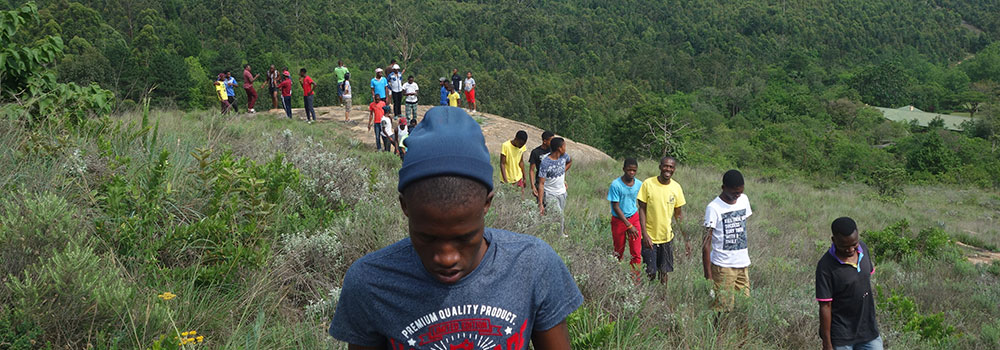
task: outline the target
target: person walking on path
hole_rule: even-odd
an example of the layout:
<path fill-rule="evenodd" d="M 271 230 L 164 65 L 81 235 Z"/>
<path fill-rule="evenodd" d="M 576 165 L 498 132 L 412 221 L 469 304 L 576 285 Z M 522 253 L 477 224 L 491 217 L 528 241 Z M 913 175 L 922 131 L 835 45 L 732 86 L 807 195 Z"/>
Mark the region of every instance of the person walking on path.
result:
<path fill-rule="evenodd" d="M 639 267 L 642 261 L 641 254 L 641 235 L 639 231 L 640 222 L 638 214 L 637 196 L 643 182 L 634 178 L 638 169 L 637 159 L 631 158 L 626 158 L 623 164 L 623 175 L 612 181 L 608 190 L 607 199 L 611 205 L 611 224 L 613 252 L 618 261 L 622 261 L 625 247 L 627 243 L 631 257 L 629 262 L 634 275 L 638 279 L 640 275 Z"/>
<path fill-rule="evenodd" d="M 878 327 L 871 278 L 875 271 L 872 251 L 860 240 L 857 225 L 854 220 L 848 217 L 840 217 L 831 223 L 832 245 L 823 255 L 817 264 L 815 275 L 816 300 L 819 304 L 819 316 L 820 322 L 819 335 L 822 341 L 822 350 L 883 350 L 883 343 Z"/>
<path fill-rule="evenodd" d="M 397 63 L 390 66 L 390 71 L 388 74 L 388 84 L 392 95 L 393 111 L 393 115 L 396 117 L 402 115 L 402 106 L 404 94 L 403 93 L 403 74 L 405 73 L 405 69 L 400 72 L 400 67 Z"/>
<path fill-rule="evenodd" d="M 311 124 L 316 121 L 316 116 L 314 108 L 314 96 L 315 98 L 314 90 L 315 84 L 311 77 L 306 74 L 306 68 L 301 68 L 299 73 L 301 86 L 302 86 L 304 99 L 304 106 L 307 122 Z"/>
<path fill-rule="evenodd" d="M 279 83 L 278 87 L 281 93 L 282 97 L 282 107 L 284 108 L 287 118 L 292 119 L 292 111 L 291 96 L 292 84 L 290 75 L 287 70 L 283 72 L 283 80 Z"/>
<path fill-rule="evenodd" d="M 350 111 L 352 107 L 352 88 L 350 82 L 350 74 L 349 72 L 344 75 L 344 80 L 341 84 L 342 94 L 342 102 L 345 108 L 345 122 L 349 121 L 349 117 Z"/>
<path fill-rule="evenodd" d="M 522 197 L 524 194 L 525 184 L 523 171 L 524 167 L 523 154 L 526 149 L 525 145 L 528 137 L 526 131 L 518 130 L 513 139 L 506 141 L 501 145 L 500 162 L 500 173 L 504 184 L 512 184 L 520 188 Z"/>
<path fill-rule="evenodd" d="M 333 337 L 347 343 L 350 349 L 468 349 L 479 348 L 516 350 L 537 349 L 569 349 L 571 345 L 565 318 L 582 304 L 583 297 L 567 267 L 551 247 L 539 238 L 486 227 L 485 220 L 495 194 L 489 155 L 480 126 L 462 110 L 436 106 L 427 112 L 425 118 L 406 140 L 411 145 L 399 171 L 399 202 L 408 223 L 408 237 L 359 259 L 347 270 L 329 331 Z"/>
<path fill-rule="evenodd" d="M 572 164 L 572 160 L 566 153 L 566 147 L 564 139 L 560 137 L 556 137 L 551 140 L 550 145 L 551 152 L 545 157 L 542 160 L 539 172 L 539 179 L 540 185 L 543 189 L 543 195 L 538 198 L 539 211 L 541 215 L 545 215 L 548 209 L 555 210 L 560 216 L 560 234 L 564 237 L 569 237 L 565 232 L 565 214 L 568 185 L 565 181 L 565 177 Z"/>
<path fill-rule="evenodd" d="M 369 104 L 369 113 L 368 130 L 370 131 L 374 128 L 375 142 L 377 151 L 382 151 L 382 146 L 384 143 L 387 151 L 389 151 L 389 140 L 383 140 L 382 133 L 382 126 L 381 122 L 384 117 L 385 111 L 384 112 L 385 103 L 383 100 L 375 98 L 372 103 Z"/>
<path fill-rule="evenodd" d="M 539 179 L 538 172 L 543 157 L 544 157 L 550 152 L 549 148 L 550 142 L 554 135 L 552 132 L 545 130 L 541 135 L 542 143 L 532 150 L 529 156 L 529 172 L 531 176 L 531 187 L 533 195 L 537 198 L 541 195 L 541 187 L 539 184 Z"/>
<path fill-rule="evenodd" d="M 232 76 L 230 71 L 225 71 L 226 77 L 225 83 L 226 87 L 226 91 L 228 96 L 228 100 L 230 107 L 233 112 L 238 113 L 238 108 L 235 91 L 235 87 L 239 85 L 236 79 Z"/>
<path fill-rule="evenodd" d="M 448 87 L 448 105 L 452 107 L 458 107 L 459 105 L 458 100 L 459 102 L 460 96 L 457 91 L 455 91 L 453 87 L 449 86 Z"/>
<path fill-rule="evenodd" d="M 717 311 L 730 311 L 734 308 L 735 296 L 738 292 L 749 298 L 750 292 L 748 269 L 751 263 L 748 252 L 747 219 L 753 214 L 748 197 L 744 193 L 744 177 L 738 170 L 729 170 L 723 175 L 720 195 L 707 205 L 704 220 L 705 234 L 702 244 L 702 260 L 705 279 L 713 281 L 715 299 L 713 308 Z"/>
<path fill-rule="evenodd" d="M 389 115 L 384 115 L 381 119 L 381 135 L 383 138 L 383 144 L 387 152 L 391 150 L 394 154 L 398 154 L 398 144 L 396 140 L 395 134 L 393 130 L 392 119 Z M 390 150 L 390 144 L 392 147 Z"/>
<path fill-rule="evenodd" d="M 445 77 L 441 77 L 440 79 L 439 77 L 440 93 L 440 100 L 439 105 L 443 106 L 447 106 L 448 104 L 448 97 L 447 80 Z"/>
<path fill-rule="evenodd" d="M 344 97 L 345 90 L 344 83 L 349 72 L 348 68 L 344 66 L 342 60 L 338 60 L 338 66 L 333 70 L 337 78 L 338 96 L 341 104 L 345 104 Z"/>
<path fill-rule="evenodd" d="M 387 103 L 386 98 L 388 93 L 388 89 L 387 82 L 386 78 L 382 76 L 383 71 L 382 68 L 377 68 L 375 71 L 375 77 L 371 79 L 370 84 L 373 99 L 378 99 L 382 100 Z"/>
<path fill-rule="evenodd" d="M 457 68 L 453 68 L 453 71 L 451 77 L 451 83 L 453 87 L 457 90 L 460 90 L 462 78 Z"/>
<path fill-rule="evenodd" d="M 214 86 L 216 91 L 216 96 L 219 100 L 221 105 L 221 114 L 227 114 L 230 110 L 230 105 L 228 101 L 228 94 L 226 93 L 225 80 L 225 73 L 219 73 L 217 81 L 214 82 Z"/>
<path fill-rule="evenodd" d="M 642 259 L 646 266 L 646 273 L 650 280 L 654 280 L 659 274 L 659 281 L 666 287 L 668 280 L 667 274 L 673 271 L 674 261 L 673 243 L 674 235 L 671 225 L 674 218 L 678 221 L 678 229 L 682 218 L 682 212 L 681 208 L 686 202 L 681 185 L 676 181 L 672 179 L 677 163 L 675 158 L 668 156 L 661 159 L 659 166 L 660 175 L 643 180 L 637 197 L 639 210 L 640 226 L 642 230 Z M 689 241 L 685 238 L 685 248 L 686 254 L 690 255 L 691 249 Z"/>
<path fill-rule="evenodd" d="M 243 78 L 244 82 L 243 87 L 248 97 L 248 105 L 247 109 L 249 113 L 255 113 L 254 107 L 257 100 L 258 96 L 253 84 L 254 80 L 258 79 L 260 74 L 254 75 L 251 72 L 251 67 L 249 63 L 244 66 Z"/>
<path fill-rule="evenodd" d="M 267 73 L 266 83 L 268 90 L 269 94 L 272 98 L 272 109 L 278 109 L 278 95 L 279 91 L 277 87 L 279 82 L 279 74 L 274 65 L 272 64 L 269 69 Z M 262 84 L 262 90 L 264 87 Z"/>
<path fill-rule="evenodd" d="M 466 104 L 466 109 L 471 107 L 472 113 L 476 113 L 476 107 L 475 90 L 476 84 L 471 72 L 467 72 L 467 77 L 464 82 L 463 87 L 465 92 Z"/>
<path fill-rule="evenodd" d="M 407 79 L 407 83 L 402 84 L 402 88 L 405 95 L 405 114 L 407 119 L 413 119 L 417 117 L 418 96 L 419 86 L 414 80 L 414 76 L 410 75 Z"/>

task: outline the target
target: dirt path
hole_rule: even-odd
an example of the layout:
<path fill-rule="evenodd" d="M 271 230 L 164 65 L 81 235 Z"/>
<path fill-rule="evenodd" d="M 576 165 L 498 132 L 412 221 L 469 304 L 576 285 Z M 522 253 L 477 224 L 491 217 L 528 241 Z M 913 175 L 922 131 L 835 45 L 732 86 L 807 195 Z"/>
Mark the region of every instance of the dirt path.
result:
<path fill-rule="evenodd" d="M 968 261 L 974 264 L 990 264 L 996 261 L 1000 261 L 1000 253 L 994 252 L 956 241 L 956 243 L 963 251 Z"/>
<path fill-rule="evenodd" d="M 515 121 L 491 114 L 478 112 L 471 115 L 480 121 L 487 146 L 492 153 L 499 154 L 501 144 L 507 140 L 512 139 L 517 130 L 524 130 L 529 134 L 528 151 L 538 145 L 542 130 L 529 124 Z M 374 137 L 372 132 L 367 130 L 367 105 L 363 106 L 353 106 L 350 116 L 350 121 L 344 122 L 344 109 L 340 107 L 316 107 L 316 115 L 319 123 L 333 123 L 348 128 L 355 138 L 374 148 Z M 575 142 L 567 138 L 567 152 L 572 156 L 574 161 L 583 163 L 611 159 L 608 155 L 597 149 L 588 145 Z M 293 117 L 299 120 L 305 120 L 304 109 L 293 109 Z M 417 115 L 422 117 L 432 106 L 420 105 L 417 110 Z M 277 109 L 266 112 L 279 117 L 284 117 L 284 110 Z"/>

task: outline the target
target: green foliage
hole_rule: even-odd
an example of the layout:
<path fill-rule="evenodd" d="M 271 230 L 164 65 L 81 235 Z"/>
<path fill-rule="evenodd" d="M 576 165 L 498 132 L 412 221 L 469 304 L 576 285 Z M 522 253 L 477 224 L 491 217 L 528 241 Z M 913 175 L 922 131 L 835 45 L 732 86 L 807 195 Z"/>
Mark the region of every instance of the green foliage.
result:
<path fill-rule="evenodd" d="M 602 314 L 599 310 L 595 310 L 585 307 L 581 307 L 569 315 L 566 320 L 567 326 L 570 329 L 572 342 L 571 347 L 575 349 L 601 349 L 605 348 L 613 336 L 617 322 L 606 320 L 607 316 Z"/>
<path fill-rule="evenodd" d="M 928 341 L 937 342 L 943 341 L 955 335 L 956 331 L 954 326 L 946 324 L 943 313 L 938 313 L 927 315 L 919 312 L 916 302 L 911 298 L 894 291 L 883 292 L 881 288 L 878 288 L 879 303 L 882 307 L 884 311 L 891 315 L 892 320 L 903 324 L 903 330 L 909 332 L 913 332 L 919 335 L 921 339 Z"/>
<path fill-rule="evenodd" d="M 903 261 L 909 258 L 916 258 L 925 257 L 933 259 L 943 257 L 948 254 L 956 254 L 954 243 L 948 234 L 938 228 L 925 228 L 915 235 L 911 232 L 909 221 L 901 220 L 881 230 L 865 231 L 861 236 L 877 258 L 899 261 Z"/>
<path fill-rule="evenodd" d="M 99 331 L 120 322 L 122 314 L 135 290 L 120 277 L 118 268 L 109 258 L 100 256 L 84 243 L 74 239 L 68 243 L 65 248 L 56 252 L 51 258 L 27 268 L 23 278 L 12 278 L 6 283 L 12 292 L 15 308 L 24 312 L 34 324 L 43 329 L 46 339 L 58 343 L 78 343 L 93 336 L 95 329 Z"/>
<path fill-rule="evenodd" d="M 4 349 L 17 350 L 52 349 L 51 344 L 41 339 L 43 331 L 35 324 L 26 318 L 21 311 L 12 310 L 3 307 L 0 311 L 0 343 Z"/>
<path fill-rule="evenodd" d="M 907 174 L 904 169 L 891 167 L 880 167 L 871 173 L 866 181 L 869 186 L 875 190 L 880 200 L 888 202 L 901 203 L 905 200 L 905 196 L 904 187 L 907 182 Z"/>
<path fill-rule="evenodd" d="M 62 249 L 69 240 L 78 237 L 81 224 L 78 220 L 76 210 L 61 197 L 50 193 L 36 195 L 21 193 L 20 195 L 9 198 L 0 199 L 0 261 L 5 261 L 0 271 L 3 276 L 21 276 L 25 268 L 39 261 L 46 259 L 54 252 Z"/>

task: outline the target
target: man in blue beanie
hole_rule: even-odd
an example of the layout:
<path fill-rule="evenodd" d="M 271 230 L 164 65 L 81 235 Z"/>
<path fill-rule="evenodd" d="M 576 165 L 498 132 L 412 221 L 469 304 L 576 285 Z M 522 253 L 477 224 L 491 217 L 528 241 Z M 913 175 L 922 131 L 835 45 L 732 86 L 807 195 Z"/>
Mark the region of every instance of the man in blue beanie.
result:
<path fill-rule="evenodd" d="M 410 132 L 405 144 L 410 148 L 399 172 L 400 206 L 408 219 L 409 237 L 358 259 L 346 273 L 339 301 L 329 331 L 332 336 L 350 344 L 348 349 L 480 349 L 527 350 L 529 338 L 535 349 L 570 349 L 570 343 L 565 318 L 582 304 L 582 296 L 563 261 L 546 243 L 535 237 L 485 227 L 485 218 L 494 196 L 490 158 L 480 126 L 459 107 L 436 107 L 427 112 L 422 122 Z"/>

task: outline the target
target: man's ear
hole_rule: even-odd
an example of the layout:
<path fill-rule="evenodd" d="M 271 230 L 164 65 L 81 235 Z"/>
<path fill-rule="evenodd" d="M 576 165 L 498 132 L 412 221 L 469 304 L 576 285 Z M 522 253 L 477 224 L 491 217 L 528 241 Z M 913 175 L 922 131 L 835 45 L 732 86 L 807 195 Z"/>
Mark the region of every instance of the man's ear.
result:
<path fill-rule="evenodd" d="M 398 199 L 399 197 L 400 206 L 405 216 L 409 217 L 408 210 L 406 203 L 406 202 L 402 193 L 400 193 Z"/>
<path fill-rule="evenodd" d="M 495 190 L 494 190 L 490 192 L 489 192 L 486 198 L 486 200 L 484 206 L 484 212 L 483 210 L 484 216 L 488 213 L 488 212 L 492 204 L 492 200 L 493 200 L 495 194 Z"/>

